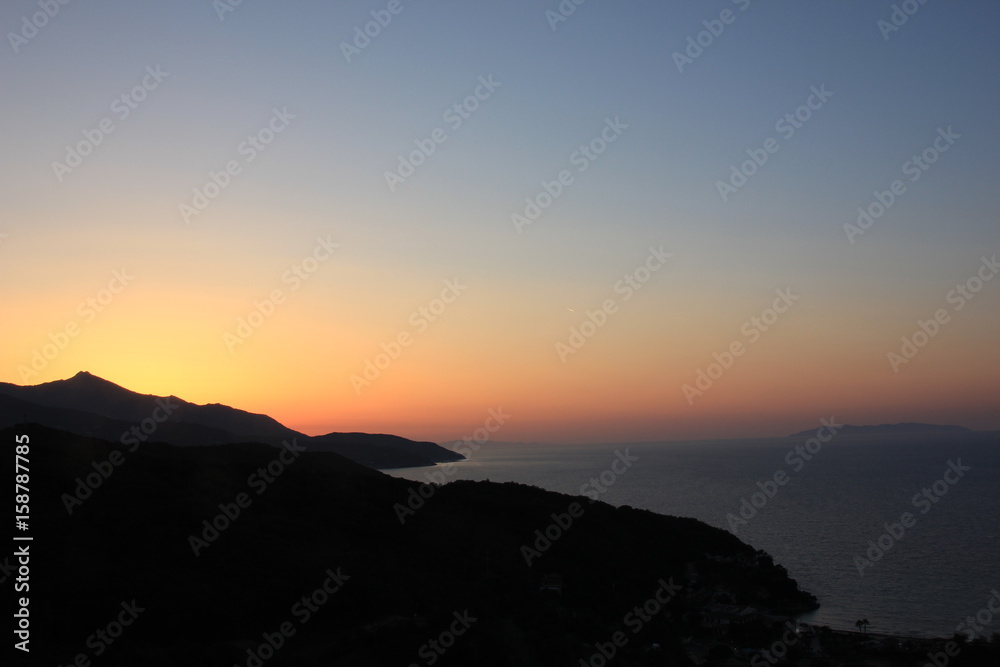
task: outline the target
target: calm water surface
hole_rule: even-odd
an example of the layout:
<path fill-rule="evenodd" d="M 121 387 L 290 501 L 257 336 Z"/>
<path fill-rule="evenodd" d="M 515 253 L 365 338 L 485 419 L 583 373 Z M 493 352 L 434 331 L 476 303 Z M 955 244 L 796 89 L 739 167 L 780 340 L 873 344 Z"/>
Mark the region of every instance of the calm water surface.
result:
<path fill-rule="evenodd" d="M 580 496 L 583 485 L 611 467 L 617 449 L 639 459 L 603 492 L 600 499 L 616 506 L 625 504 L 667 514 L 692 517 L 733 532 L 750 545 L 768 551 L 805 588 L 819 597 L 822 609 L 804 620 L 852 630 L 855 619 L 869 618 L 871 631 L 914 635 L 951 636 L 960 621 L 984 608 L 994 588 L 1000 590 L 1000 432 L 941 436 L 837 436 L 806 461 L 793 451 L 808 438 L 599 445 L 485 444 L 471 460 L 452 465 L 450 479 L 513 481 Z M 885 524 L 898 523 L 905 512 L 912 514 L 915 523 L 861 574 L 857 562 L 886 531 Z M 424 482 L 429 471 L 445 471 L 439 467 L 392 470 L 395 476 Z M 743 499 L 761 505 L 746 523 L 730 522 L 728 515 L 738 516 Z M 951 463 L 971 468 L 960 476 L 952 471 L 946 476 L 956 483 L 942 482 Z M 788 482 L 777 487 L 765 484 L 783 470 Z M 763 483 L 775 494 L 765 501 L 758 482 Z M 913 501 L 924 488 L 929 489 L 932 499 Z M 986 630 L 1000 633 L 1000 616 Z"/>

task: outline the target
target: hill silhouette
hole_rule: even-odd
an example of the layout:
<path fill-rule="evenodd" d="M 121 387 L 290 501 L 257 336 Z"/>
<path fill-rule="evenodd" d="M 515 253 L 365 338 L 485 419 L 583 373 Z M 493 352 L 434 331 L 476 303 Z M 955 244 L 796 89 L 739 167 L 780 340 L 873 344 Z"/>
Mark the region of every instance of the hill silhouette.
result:
<path fill-rule="evenodd" d="M 837 435 L 879 435 L 914 434 L 967 433 L 971 431 L 967 428 L 955 425 L 941 425 L 905 422 L 894 424 L 866 425 L 852 425 L 846 424 L 837 428 Z M 816 429 L 811 429 L 792 434 L 787 437 L 801 437 L 815 435 Z"/>
<path fill-rule="evenodd" d="M 44 406 L 88 412 L 118 421 L 136 423 L 150 417 L 159 407 L 162 413 L 164 404 L 171 410 L 170 421 L 205 426 L 227 432 L 245 439 L 251 435 L 255 437 L 306 437 L 265 415 L 255 414 L 218 404 L 196 405 L 174 396 L 160 397 L 134 392 L 83 370 L 71 378 L 30 386 L 21 386 L 0 382 L 0 393 Z"/>
<path fill-rule="evenodd" d="M 0 427 L 26 422 L 33 422 L 85 436 L 115 441 L 155 440 L 185 446 L 217 445 L 227 443 L 253 441 L 277 446 L 287 439 L 296 439 L 310 449 L 336 452 L 372 468 L 393 468 L 426 466 L 441 462 L 463 460 L 463 456 L 434 443 L 414 441 L 391 435 L 355 433 L 333 433 L 316 437 L 311 437 L 287 427 L 267 415 L 252 413 L 220 404 L 197 405 L 174 396 L 163 397 L 137 393 L 84 371 L 68 379 L 28 386 L 0 382 Z"/>
<path fill-rule="evenodd" d="M 100 659 L 102 664 L 251 664 L 249 655 L 286 622 L 295 629 L 267 665 L 357 665 L 428 664 L 418 653 L 460 614 L 477 619 L 436 664 L 443 665 L 574 665 L 622 627 L 624 614 L 647 600 L 667 581 L 679 590 L 634 636 L 625 653 L 633 664 L 687 664 L 680 645 L 683 635 L 697 631 L 707 604 L 719 593 L 760 610 L 801 610 L 817 606 L 778 565 L 731 534 L 696 521 L 571 497 L 513 483 L 455 482 L 432 490 L 403 522 L 397 510 L 419 492 L 417 484 L 388 476 L 330 452 L 300 452 L 258 493 L 259 475 L 280 455 L 275 447 L 251 443 L 189 448 L 149 442 L 129 452 L 122 445 L 32 425 L 0 431 L 4 443 L 26 433 L 31 442 L 33 551 L 32 618 L 38 618 L 33 657 L 67 665 L 81 652 L 94 656 L 85 639 L 132 601 L 145 611 Z M 295 605 L 335 576 L 341 583 L 304 622 Z M 549 527 L 576 502 L 583 513 L 556 536 Z M 553 539 L 529 565 L 522 550 L 546 532 Z M 88 477 L 98 485 L 87 494 L 77 492 Z M 237 514 L 233 508 L 242 492 L 250 498 Z M 67 510 L 67 497 L 87 496 Z"/>

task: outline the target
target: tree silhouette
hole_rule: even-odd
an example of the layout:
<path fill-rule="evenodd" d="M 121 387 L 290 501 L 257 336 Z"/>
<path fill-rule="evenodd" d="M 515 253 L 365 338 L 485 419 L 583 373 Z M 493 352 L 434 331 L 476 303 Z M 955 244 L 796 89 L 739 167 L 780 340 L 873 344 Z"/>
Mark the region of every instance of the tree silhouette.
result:
<path fill-rule="evenodd" d="M 864 633 L 864 638 L 867 639 L 867 628 L 870 623 L 869 623 L 868 619 L 862 619 L 856 621 L 855 625 Z"/>

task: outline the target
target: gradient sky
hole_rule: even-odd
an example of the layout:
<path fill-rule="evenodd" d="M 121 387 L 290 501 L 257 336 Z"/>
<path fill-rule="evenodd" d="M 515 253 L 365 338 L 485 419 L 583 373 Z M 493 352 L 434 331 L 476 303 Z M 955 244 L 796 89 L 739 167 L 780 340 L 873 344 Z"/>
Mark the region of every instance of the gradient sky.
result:
<path fill-rule="evenodd" d="M 23 24 L 40 10 L 37 2 L 10 0 L 2 5 L 0 182 L 0 276 L 4 309 L 0 380 L 31 385 L 88 371 L 138 391 L 263 411 L 306 433 L 360 430 L 442 441 L 469 435 L 498 407 L 510 416 L 495 439 L 563 442 L 653 440 L 778 435 L 813 427 L 823 416 L 854 424 L 920 420 L 1000 430 L 1000 279 L 988 282 L 960 309 L 947 295 L 1000 250 L 998 229 L 1000 8 L 995 2 L 927 2 L 892 33 L 878 27 L 894 13 L 892 2 L 586 2 L 553 28 L 546 14 L 558 1 L 472 3 L 401 0 L 401 11 L 348 62 L 342 46 L 391 3 L 246 0 L 220 16 L 219 3 L 91 0 L 64 5 L 35 32 Z M 536 221 L 518 230 L 510 219 L 565 169 L 573 180 Z M 724 202 L 717 185 L 772 136 L 779 149 Z M 618 308 L 580 349 L 562 359 L 556 346 L 609 298 Z M 392 191 L 384 175 L 439 127 L 447 139 Z M 906 191 L 852 244 L 845 228 L 898 178 Z M 179 209 L 232 160 L 241 170 L 206 208 L 186 221 Z M 888 356 L 941 308 L 948 319 L 911 360 L 894 368 Z M 276 289 L 286 298 L 243 343 L 228 346 L 225 337 Z M 688 399 L 683 389 L 736 341 L 745 349 L 702 394 Z M 412 342 L 360 392 L 352 380 L 401 332 Z M 615 285 L 647 261 L 651 246 L 672 255 L 630 299 Z M 574 152 L 600 135 L 609 118 L 627 126 L 582 173 Z M 823 87 L 832 94 L 790 137 L 775 124 Z M 800 298 L 758 337 L 743 326 L 771 306 L 781 288 Z M 299 286 L 285 273 L 312 254 L 320 237 L 340 246 Z M 958 136 L 914 182 L 903 166 L 949 130 Z M 476 92 L 480 77 L 500 83 L 458 127 L 443 114 Z M 269 125 L 277 108 L 294 116 L 252 160 L 243 142 Z M 707 27 L 725 28 L 680 72 L 674 56 Z M 467 287 L 426 327 L 418 309 L 432 305 L 450 279 Z M 86 132 L 102 139 L 71 173 L 55 173 Z M 98 312 L 88 306 L 123 268 L 133 279 Z M 145 79 L 149 87 L 129 109 L 120 100 Z M 67 325 L 77 334 L 57 349 Z M 156 69 L 168 74 L 152 89 Z"/>

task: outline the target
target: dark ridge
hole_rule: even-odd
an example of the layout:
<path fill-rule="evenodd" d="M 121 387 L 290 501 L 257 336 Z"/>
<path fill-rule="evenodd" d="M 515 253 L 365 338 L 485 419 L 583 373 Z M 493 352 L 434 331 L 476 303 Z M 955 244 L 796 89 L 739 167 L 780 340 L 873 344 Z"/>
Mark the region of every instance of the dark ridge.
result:
<path fill-rule="evenodd" d="M 199 446 L 252 441 L 278 446 L 284 441 L 294 439 L 311 449 L 335 452 L 372 468 L 394 468 L 427 466 L 465 459 L 461 455 L 431 442 L 416 442 L 398 436 L 357 433 L 334 433 L 313 438 L 289 428 L 266 415 L 252 413 L 220 404 L 197 405 L 174 396 L 162 397 L 137 393 L 82 370 L 70 379 L 29 386 L 0 383 L 0 428 L 26 422 L 34 422 L 86 436 L 130 443 L 152 439 L 182 446 Z"/>
<path fill-rule="evenodd" d="M 439 463 L 464 460 L 464 456 L 433 443 L 414 441 L 394 435 L 357 433 L 332 433 L 311 438 L 309 442 L 310 448 L 319 451 L 331 451 L 373 468 L 382 469 L 425 466 L 428 462 Z"/>
<path fill-rule="evenodd" d="M 32 476 L 32 618 L 40 619 L 31 645 L 35 660 L 65 665 L 86 648 L 84 640 L 116 617 L 122 602 L 135 600 L 146 611 L 109 652 L 110 664 L 191 664 L 247 664 L 247 652 L 286 621 L 296 628 L 272 664 L 404 665 L 419 661 L 418 650 L 466 609 L 478 620 L 441 661 L 441 665 L 575 664 L 622 627 L 624 613 L 648 600 L 665 580 L 683 587 L 628 646 L 631 664 L 685 664 L 682 638 L 700 630 L 702 617 L 718 601 L 784 613 L 816 607 L 815 598 L 799 589 L 783 568 L 730 533 L 693 520 L 603 504 L 512 483 L 457 482 L 438 488 L 419 503 L 412 500 L 418 485 L 371 470 L 333 453 L 306 452 L 289 461 L 259 493 L 255 476 L 279 457 L 276 448 L 252 442 L 200 448 L 146 443 L 132 452 L 119 445 L 33 425 L 0 431 L 4 443 L 25 432 L 30 437 Z M 294 605 L 339 570 L 350 578 L 306 624 L 293 613 Z M 68 499 L 115 451 L 124 458 L 80 504 Z M 577 502 L 584 512 L 546 545 L 539 538 Z M 219 518 L 243 492 L 251 500 L 235 518 Z M 658 663 L 641 656 L 655 641 L 662 649 Z M 529 567 L 522 552 L 526 544 L 542 549 Z M 207 540 L 196 557 L 191 545 L 192 534 Z M 214 520 L 221 528 L 214 538 L 205 526 Z"/>

